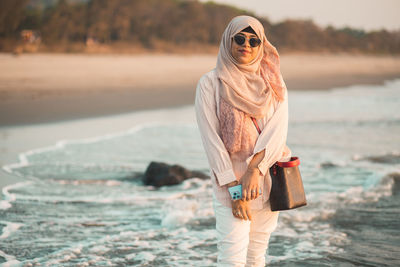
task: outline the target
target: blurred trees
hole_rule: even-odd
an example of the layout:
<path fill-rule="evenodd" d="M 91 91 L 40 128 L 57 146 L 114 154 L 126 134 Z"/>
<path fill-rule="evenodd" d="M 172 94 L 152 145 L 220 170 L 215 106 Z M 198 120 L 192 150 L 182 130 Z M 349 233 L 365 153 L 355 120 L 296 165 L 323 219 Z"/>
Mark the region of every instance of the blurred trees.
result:
<path fill-rule="evenodd" d="M 197 1 L 157 0 L 91 0 L 87 7 L 87 31 L 88 35 L 102 42 L 110 42 L 119 40 L 138 42 L 147 47 L 152 47 L 153 43 L 159 40 L 180 44 L 188 42 L 210 43 L 214 44 L 218 43 L 221 33 L 226 25 L 232 17 L 240 14 L 239 10 L 224 6 L 207 3 L 203 4 Z"/>
<path fill-rule="evenodd" d="M 86 28 L 86 7 L 83 5 L 72 5 L 68 4 L 66 0 L 61 0 L 54 6 L 44 10 L 43 16 L 40 29 L 39 29 L 42 35 L 42 40 L 47 43 L 64 42 L 84 42 L 86 38 L 87 29 Z"/>
<path fill-rule="evenodd" d="M 3 48 L 1 41 L 17 39 L 21 30 L 28 29 L 39 31 L 44 44 L 77 43 L 84 45 L 89 38 L 103 44 L 112 44 L 118 42 L 123 42 L 156 50 L 158 43 L 162 42 L 184 46 L 199 44 L 218 45 L 223 31 L 232 17 L 243 14 L 254 15 L 246 11 L 225 5 L 217 4 L 213 2 L 202 3 L 194 0 L 0 0 L 0 51 Z M 259 18 L 265 28 L 268 39 L 281 50 L 288 51 L 338 51 L 378 53 L 400 53 L 400 33 L 383 30 L 371 32 L 348 28 L 336 29 L 330 26 L 325 28 L 320 27 L 310 20 L 288 20 L 275 24 L 270 23 L 267 18 Z"/>
<path fill-rule="evenodd" d="M 0 0 L 0 37 L 7 37 L 11 36 L 15 37 L 18 33 L 17 31 L 25 17 L 25 7 L 28 1 L 29 0 Z"/>

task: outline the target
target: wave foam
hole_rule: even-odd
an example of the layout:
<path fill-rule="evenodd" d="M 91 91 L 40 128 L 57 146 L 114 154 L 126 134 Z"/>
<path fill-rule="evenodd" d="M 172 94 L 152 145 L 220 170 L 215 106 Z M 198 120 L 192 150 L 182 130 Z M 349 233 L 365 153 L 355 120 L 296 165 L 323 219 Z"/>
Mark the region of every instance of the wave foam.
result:
<path fill-rule="evenodd" d="M 12 206 L 10 202 L 5 200 L 0 200 L 0 210 L 4 210 L 8 209 Z"/>
<path fill-rule="evenodd" d="M 11 202 L 15 201 L 16 199 L 16 195 L 9 192 L 12 189 L 14 189 L 26 186 L 32 183 L 33 182 L 28 181 L 26 182 L 21 182 L 7 186 L 2 189 L 2 193 L 5 199 L 5 200 L 0 201 L 0 209 L 6 210 L 7 209 L 11 208 L 12 206 Z"/>
<path fill-rule="evenodd" d="M 4 221 L 0 221 L 0 225 L 1 224 L 7 225 L 3 228 L 0 238 L 1 239 L 5 239 L 10 236 L 11 233 L 17 231 L 20 227 L 24 225 L 24 224 L 8 222 Z"/>
<path fill-rule="evenodd" d="M 2 166 L 2 168 L 5 172 L 26 178 L 30 178 L 34 179 L 39 177 L 29 176 L 26 174 L 22 175 L 16 171 L 17 169 L 31 166 L 29 158 L 35 155 L 64 149 L 68 146 L 73 145 L 86 144 L 90 144 L 129 135 L 134 134 L 142 130 L 157 127 L 174 125 L 174 127 L 178 126 L 185 127 L 193 127 L 194 123 L 181 123 L 159 122 L 154 122 L 150 123 L 143 123 L 127 130 L 99 136 L 74 140 L 62 140 L 58 141 L 55 145 L 29 150 L 25 152 L 18 154 L 19 162 Z M 111 166 L 111 170 L 115 171 L 114 167 L 119 167 L 125 170 L 131 170 L 135 166 L 129 165 L 127 166 Z M 80 166 L 94 167 L 90 164 L 81 164 Z M 103 167 L 107 169 L 107 165 Z"/>
<path fill-rule="evenodd" d="M 4 258 L 7 261 L 3 263 L 2 262 L 1 266 L 4 267 L 18 266 L 21 265 L 21 262 L 17 260 L 16 260 L 15 256 L 9 255 L 4 252 L 0 250 L 0 257 Z"/>

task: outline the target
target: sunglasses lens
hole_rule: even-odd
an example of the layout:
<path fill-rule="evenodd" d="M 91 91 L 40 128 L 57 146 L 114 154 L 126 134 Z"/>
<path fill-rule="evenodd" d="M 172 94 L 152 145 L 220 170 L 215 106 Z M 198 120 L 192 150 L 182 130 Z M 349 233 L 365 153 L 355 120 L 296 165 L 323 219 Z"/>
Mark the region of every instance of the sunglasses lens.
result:
<path fill-rule="evenodd" d="M 241 35 L 235 35 L 234 38 L 235 42 L 239 45 L 241 45 L 245 43 L 245 37 Z"/>
<path fill-rule="evenodd" d="M 260 39 L 256 38 L 251 38 L 250 40 L 250 44 L 252 47 L 256 47 L 260 45 L 261 41 Z"/>

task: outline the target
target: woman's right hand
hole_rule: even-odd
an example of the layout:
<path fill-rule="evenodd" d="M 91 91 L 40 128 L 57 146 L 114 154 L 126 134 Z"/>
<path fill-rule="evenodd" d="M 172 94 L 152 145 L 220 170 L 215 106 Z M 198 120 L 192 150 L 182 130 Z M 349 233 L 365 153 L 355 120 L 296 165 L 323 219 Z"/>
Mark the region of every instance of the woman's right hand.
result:
<path fill-rule="evenodd" d="M 258 197 L 263 193 L 259 191 L 261 190 L 259 183 L 260 172 L 258 168 L 249 168 L 242 177 L 241 179 L 242 189 L 242 199 L 247 201 L 256 199 Z"/>
<path fill-rule="evenodd" d="M 252 220 L 250 209 L 250 203 L 246 201 L 242 200 L 233 200 L 231 201 L 232 205 L 232 212 L 233 216 L 239 219 L 246 220 Z"/>

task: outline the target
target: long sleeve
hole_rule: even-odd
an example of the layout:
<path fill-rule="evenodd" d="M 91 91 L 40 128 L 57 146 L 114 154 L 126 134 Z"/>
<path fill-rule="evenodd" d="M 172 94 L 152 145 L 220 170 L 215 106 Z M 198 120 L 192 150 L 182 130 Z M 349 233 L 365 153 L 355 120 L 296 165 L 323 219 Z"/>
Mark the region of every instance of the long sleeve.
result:
<path fill-rule="evenodd" d="M 208 160 L 210 167 L 216 178 L 220 187 L 236 180 L 237 180 L 232 167 L 232 163 L 230 157 L 220 136 L 219 129 L 219 121 L 217 117 L 217 112 L 215 94 L 215 89 L 210 78 L 205 74 L 199 81 L 196 89 L 195 106 L 196 117 L 203 144 Z"/>
<path fill-rule="evenodd" d="M 253 154 L 255 154 L 265 149 L 265 155 L 262 161 L 258 164 L 258 168 L 264 176 L 267 171 L 276 161 L 280 160 L 287 161 L 290 157 L 291 153 L 290 149 L 286 146 L 286 142 L 288 125 L 288 106 L 287 93 L 286 91 L 285 100 L 279 104 L 275 112 L 262 131 L 255 145 Z M 252 156 L 245 161 L 250 162 Z"/>

